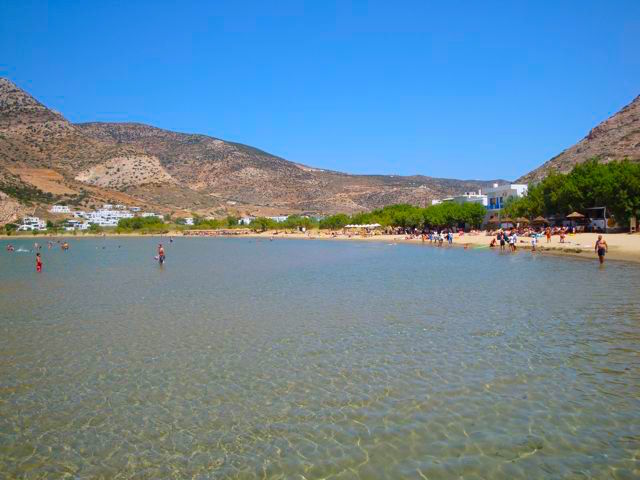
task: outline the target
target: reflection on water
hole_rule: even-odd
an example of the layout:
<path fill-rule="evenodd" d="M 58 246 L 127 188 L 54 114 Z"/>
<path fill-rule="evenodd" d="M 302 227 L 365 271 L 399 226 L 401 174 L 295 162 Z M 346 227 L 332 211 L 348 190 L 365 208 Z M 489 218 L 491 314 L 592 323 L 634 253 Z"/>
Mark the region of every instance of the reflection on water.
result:
<path fill-rule="evenodd" d="M 44 273 L 35 275 L 33 255 L 4 253 L 5 241 L 0 243 L 0 473 L 10 478 L 548 478 L 638 478 L 640 454 L 640 267 L 611 263 L 601 270 L 593 262 L 453 249 L 361 243 L 179 238 L 167 248 L 167 262 L 162 271 L 154 261 L 156 239 L 75 240 L 68 252 L 44 249 Z M 27 247 L 32 243 L 25 240 L 12 243 Z"/>

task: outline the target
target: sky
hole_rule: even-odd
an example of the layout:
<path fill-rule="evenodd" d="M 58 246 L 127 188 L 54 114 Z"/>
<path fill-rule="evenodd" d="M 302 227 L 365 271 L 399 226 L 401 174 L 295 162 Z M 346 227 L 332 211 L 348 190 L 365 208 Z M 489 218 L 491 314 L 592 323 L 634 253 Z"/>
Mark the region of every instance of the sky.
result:
<path fill-rule="evenodd" d="M 267 1 L 58 1 L 0 0 L 0 76 L 6 77 L 73 122 L 99 121 L 140 122 L 176 131 L 204 134 L 253 146 L 295 162 L 352 173 L 416 174 L 463 179 L 516 179 L 586 136 L 589 130 L 640 95 L 640 1 L 396 1 Z"/>

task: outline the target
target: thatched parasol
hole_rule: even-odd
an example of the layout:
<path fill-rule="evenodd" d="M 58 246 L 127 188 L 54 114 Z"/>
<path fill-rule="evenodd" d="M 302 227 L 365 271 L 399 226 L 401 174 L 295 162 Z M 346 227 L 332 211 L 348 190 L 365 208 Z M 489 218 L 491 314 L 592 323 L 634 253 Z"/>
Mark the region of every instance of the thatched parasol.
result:
<path fill-rule="evenodd" d="M 493 216 L 489 218 L 488 223 L 500 223 L 499 217 Z"/>
<path fill-rule="evenodd" d="M 519 217 L 515 220 L 519 223 L 529 223 L 529 220 L 527 218 L 523 217 Z"/>
<path fill-rule="evenodd" d="M 565 217 L 568 219 L 581 219 L 585 218 L 585 216 L 575 211 Z"/>
<path fill-rule="evenodd" d="M 549 223 L 544 217 L 540 216 L 537 216 L 533 221 L 533 223 L 541 224 L 545 224 Z"/>
<path fill-rule="evenodd" d="M 501 219 L 501 223 L 513 223 L 513 220 L 512 219 L 508 217 L 505 217 Z"/>

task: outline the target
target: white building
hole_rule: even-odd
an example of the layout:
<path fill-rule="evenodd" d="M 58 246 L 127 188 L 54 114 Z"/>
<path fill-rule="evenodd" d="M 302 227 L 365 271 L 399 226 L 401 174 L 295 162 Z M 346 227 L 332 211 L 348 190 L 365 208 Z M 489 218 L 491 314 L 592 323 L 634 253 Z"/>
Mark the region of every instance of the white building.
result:
<path fill-rule="evenodd" d="M 89 224 L 94 224 L 103 227 L 113 227 L 117 226 L 120 219 L 127 218 L 132 218 L 134 217 L 133 213 L 126 211 L 106 209 L 102 209 L 97 211 L 86 214 L 86 218 Z"/>
<path fill-rule="evenodd" d="M 90 226 L 89 222 L 71 219 L 67 221 L 65 227 L 66 232 L 67 231 L 82 230 L 87 230 Z"/>
<path fill-rule="evenodd" d="M 105 210 L 109 210 L 113 209 L 113 205 L 111 204 L 103 204 L 103 209 Z"/>
<path fill-rule="evenodd" d="M 129 210 L 132 212 L 139 212 L 141 211 L 141 207 L 140 207 L 132 206 L 134 207 L 129 207 Z"/>
<path fill-rule="evenodd" d="M 282 215 L 278 216 L 266 217 L 278 223 L 282 223 L 286 221 L 288 218 L 288 216 L 286 215 Z"/>
<path fill-rule="evenodd" d="M 71 212 L 69 206 L 65 205 L 53 205 L 49 211 L 51 212 L 49 213 L 64 214 L 70 214 Z"/>
<path fill-rule="evenodd" d="M 42 231 L 46 230 L 46 222 L 38 217 L 23 217 L 22 224 L 18 227 L 17 231 L 31 231 L 35 230 Z"/>
<path fill-rule="evenodd" d="M 477 192 L 465 192 L 464 194 L 446 198 L 442 199 L 436 199 L 431 201 L 431 205 L 437 205 L 448 202 L 454 202 L 459 204 L 470 203 L 478 203 L 486 207 L 488 203 L 487 195 L 483 195 L 480 190 Z"/>
<path fill-rule="evenodd" d="M 482 194 L 481 190 L 477 192 L 466 192 L 462 195 L 454 196 L 451 201 L 461 204 L 468 203 L 477 203 L 482 205 L 486 207 L 488 206 L 488 196 L 483 194 Z"/>
<path fill-rule="evenodd" d="M 256 217 L 250 216 L 244 216 L 238 220 L 238 224 L 241 225 L 250 225 Z"/>
<path fill-rule="evenodd" d="M 73 214 L 74 218 L 78 219 L 81 218 L 86 218 L 87 216 L 87 212 L 83 211 L 74 211 Z"/>
<path fill-rule="evenodd" d="M 159 214 L 151 212 L 143 212 L 140 216 L 144 218 L 152 217 L 156 217 L 162 219 L 163 219 L 163 216 Z"/>
<path fill-rule="evenodd" d="M 489 211 L 494 211 L 501 210 L 504 206 L 509 198 L 518 198 L 526 195 L 528 190 L 528 186 L 524 184 L 506 184 L 502 185 L 494 184 L 493 187 L 486 190 L 487 202 L 487 207 Z"/>
<path fill-rule="evenodd" d="M 186 217 L 184 220 L 184 224 L 188 226 L 193 226 L 194 224 L 194 218 L 192 217 Z"/>

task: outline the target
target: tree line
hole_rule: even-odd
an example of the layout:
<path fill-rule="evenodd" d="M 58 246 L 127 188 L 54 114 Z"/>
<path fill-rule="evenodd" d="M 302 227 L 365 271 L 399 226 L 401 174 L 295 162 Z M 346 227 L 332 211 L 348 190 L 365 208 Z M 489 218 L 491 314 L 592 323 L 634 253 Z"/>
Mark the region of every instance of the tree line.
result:
<path fill-rule="evenodd" d="M 373 224 L 377 223 L 385 227 L 415 228 L 419 229 L 426 228 L 455 228 L 466 224 L 474 228 L 481 227 L 486 211 L 483 205 L 476 203 L 468 203 L 460 204 L 453 202 L 445 202 L 440 204 L 422 208 L 407 204 L 400 204 L 392 205 L 364 213 L 357 213 L 351 216 L 343 214 L 334 215 L 326 218 L 319 222 L 319 228 L 338 230 L 349 224 Z"/>
<path fill-rule="evenodd" d="M 575 211 L 586 215 L 588 208 L 604 206 L 620 225 L 628 224 L 630 217 L 634 215 L 640 217 L 640 164 L 626 160 L 607 163 L 600 163 L 596 158 L 575 166 L 568 174 L 551 173 L 538 183 L 529 185 L 528 194 L 523 197 L 509 200 L 504 209 L 506 214 L 512 218 L 523 217 L 533 218 L 539 216 L 559 215 L 564 216 Z"/>

